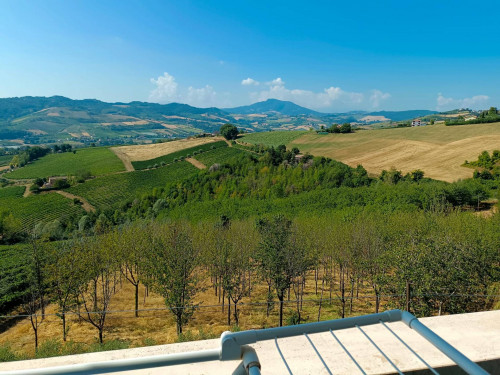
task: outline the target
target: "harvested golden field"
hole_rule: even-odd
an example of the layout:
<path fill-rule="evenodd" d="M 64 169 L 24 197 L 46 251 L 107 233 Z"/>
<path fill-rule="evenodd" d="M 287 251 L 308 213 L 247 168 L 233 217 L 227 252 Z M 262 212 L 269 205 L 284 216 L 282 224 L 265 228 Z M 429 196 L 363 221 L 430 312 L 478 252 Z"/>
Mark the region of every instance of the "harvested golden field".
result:
<path fill-rule="evenodd" d="M 162 143 L 143 145 L 127 146 L 123 146 L 112 148 L 113 151 L 126 155 L 130 161 L 141 161 L 153 159 L 165 155 L 184 149 L 198 146 L 203 144 L 210 143 L 222 140 L 220 137 L 212 137 L 208 138 L 201 138 L 185 139 Z"/>
<path fill-rule="evenodd" d="M 461 166 L 465 160 L 476 160 L 478 156 L 483 150 L 492 151 L 500 148 L 500 123 L 458 126 L 437 125 L 421 127 L 387 129 L 377 130 L 361 130 L 351 134 L 333 134 L 321 135 L 314 133 L 308 133 L 292 141 L 289 146 L 296 146 L 303 152 L 308 152 L 314 155 L 329 157 L 343 162 L 354 167 L 361 163 L 370 173 L 378 174 L 384 169 L 397 168 L 405 173 L 417 169 L 423 170 L 426 177 L 451 182 L 460 179 L 472 177 L 473 169 Z"/>

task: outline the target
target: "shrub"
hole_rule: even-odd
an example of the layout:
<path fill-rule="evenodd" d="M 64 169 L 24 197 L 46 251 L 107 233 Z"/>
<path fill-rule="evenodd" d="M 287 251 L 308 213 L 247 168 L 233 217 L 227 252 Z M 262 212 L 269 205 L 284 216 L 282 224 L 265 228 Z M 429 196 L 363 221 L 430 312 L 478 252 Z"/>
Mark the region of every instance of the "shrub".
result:
<path fill-rule="evenodd" d="M 35 355 L 35 358 L 44 358 L 53 357 L 61 355 L 62 346 L 60 342 L 54 339 L 50 339 L 48 340 L 43 342 L 38 348 Z"/>
<path fill-rule="evenodd" d="M 9 344 L 5 345 L 0 346 L 0 362 L 4 362 L 13 361 L 19 360 L 18 356 L 13 352 L 12 351 L 9 345 Z"/>

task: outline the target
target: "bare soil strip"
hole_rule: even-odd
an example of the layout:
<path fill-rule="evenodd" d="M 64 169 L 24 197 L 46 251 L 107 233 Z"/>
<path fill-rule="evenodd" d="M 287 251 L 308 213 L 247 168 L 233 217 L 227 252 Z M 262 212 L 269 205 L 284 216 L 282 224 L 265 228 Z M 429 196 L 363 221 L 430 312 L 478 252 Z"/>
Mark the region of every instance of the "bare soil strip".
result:
<path fill-rule="evenodd" d="M 31 192 L 29 188 L 30 188 L 30 184 L 26 184 L 28 185 L 25 185 L 25 189 L 26 187 L 24 194 L 23 192 L 23 197 L 25 197 L 25 198 L 29 196 L 30 194 L 31 196 Z"/>
<path fill-rule="evenodd" d="M 90 203 L 83 198 L 79 196 L 74 195 L 65 191 L 58 190 L 54 190 L 50 192 L 53 192 L 59 194 L 69 199 L 79 199 L 83 204 L 82 203 L 82 208 L 87 212 L 95 212 L 96 210 Z"/>
<path fill-rule="evenodd" d="M 6 165 L 8 166 L 0 166 L 0 171 L 10 169 L 10 166 Z"/>
<path fill-rule="evenodd" d="M 208 167 L 199 161 L 193 158 L 186 158 L 185 160 L 190 163 L 194 166 L 199 169 L 205 169 Z"/>
<path fill-rule="evenodd" d="M 123 163 L 125 167 L 127 172 L 133 171 L 135 170 L 131 162 L 130 157 L 120 148 L 122 147 L 113 147 L 109 149 L 111 149 Z"/>

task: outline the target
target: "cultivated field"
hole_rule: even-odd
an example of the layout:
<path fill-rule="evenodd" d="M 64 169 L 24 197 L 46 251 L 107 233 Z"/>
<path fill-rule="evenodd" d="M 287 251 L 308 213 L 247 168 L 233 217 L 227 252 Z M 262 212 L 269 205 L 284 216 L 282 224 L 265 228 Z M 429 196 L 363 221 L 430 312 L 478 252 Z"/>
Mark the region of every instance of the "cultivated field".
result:
<path fill-rule="evenodd" d="M 41 221 L 45 223 L 60 218 L 65 215 L 71 215 L 73 214 L 82 215 L 86 212 L 79 205 L 75 205 L 73 201 L 57 194 L 51 194 L 31 195 L 27 197 L 22 197 L 25 190 L 25 186 L 16 186 L 12 187 L 0 188 L 0 208 L 10 210 L 13 216 L 21 222 L 23 229 L 27 230 L 31 230 L 37 223 Z"/>
<path fill-rule="evenodd" d="M 13 179 L 20 179 L 55 176 L 62 176 L 73 175 L 80 171 L 89 171 L 92 175 L 97 176 L 125 170 L 123 163 L 109 148 L 86 148 L 84 149 L 77 149 L 76 153 L 70 152 L 55 154 L 49 154 L 27 165 L 12 172 L 7 173 L 5 177 Z"/>
<path fill-rule="evenodd" d="M 254 144 L 259 144 L 267 146 L 276 146 L 284 144 L 286 145 L 301 136 L 308 133 L 307 131 L 275 131 L 271 132 L 261 132 L 259 133 L 245 134 L 242 138 L 238 139 L 242 142 Z"/>
<path fill-rule="evenodd" d="M 224 141 L 219 141 L 215 142 L 211 142 L 199 145 L 192 147 L 181 149 L 177 151 L 149 160 L 135 161 L 132 162 L 133 167 L 138 170 L 143 169 L 148 169 L 156 165 L 160 165 L 162 163 L 167 164 L 171 163 L 176 159 L 183 157 L 189 157 L 199 153 L 210 151 L 214 149 L 221 148 L 227 148 L 227 143 Z"/>
<path fill-rule="evenodd" d="M 221 140 L 221 138 L 210 137 L 206 138 L 183 139 L 176 141 L 147 145 L 125 146 L 116 147 L 119 151 L 127 155 L 131 161 L 143 161 L 157 158 L 164 155 L 170 154 L 177 151 Z"/>
<path fill-rule="evenodd" d="M 384 169 L 396 168 L 406 173 L 416 169 L 422 169 L 427 177 L 451 182 L 459 179 L 472 177 L 473 169 L 461 166 L 465 160 L 475 160 L 480 153 L 484 150 L 492 151 L 500 147 L 500 123 L 457 126 L 450 126 L 438 125 L 421 127 L 358 131 L 352 134 L 334 134 L 320 135 L 310 132 L 297 137 L 286 145 L 290 147 L 296 146 L 303 152 L 308 152 L 314 155 L 329 157 L 343 162 L 354 167 L 361 163 L 370 173 L 378 174 Z M 273 138 L 276 134 L 268 133 L 269 142 L 274 142 Z M 261 137 L 266 138 L 264 132 Z"/>
<path fill-rule="evenodd" d="M 90 180 L 67 189 L 68 192 L 84 198 L 92 205 L 97 208 L 110 208 L 124 201 L 134 198 L 137 194 L 151 192 L 154 187 L 163 187 L 169 182 L 177 181 L 197 172 L 197 168 L 187 162 L 183 161 L 167 166 L 145 171 L 137 171 L 110 175 Z"/>
<path fill-rule="evenodd" d="M 210 151 L 195 156 L 195 159 L 198 160 L 208 167 L 209 167 L 215 163 L 223 164 L 228 162 L 235 157 L 248 152 L 243 150 L 230 147 L 225 147 Z"/>

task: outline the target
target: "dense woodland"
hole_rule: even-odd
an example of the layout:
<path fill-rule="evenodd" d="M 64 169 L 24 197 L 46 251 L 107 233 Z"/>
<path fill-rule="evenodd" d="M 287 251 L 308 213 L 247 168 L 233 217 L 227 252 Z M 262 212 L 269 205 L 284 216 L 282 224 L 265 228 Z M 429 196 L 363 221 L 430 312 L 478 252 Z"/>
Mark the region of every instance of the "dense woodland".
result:
<path fill-rule="evenodd" d="M 35 340 L 45 306 L 50 302 L 57 304 L 61 318 L 61 338 L 66 339 L 66 313 L 74 312 L 95 329 L 100 343 L 104 340 L 107 323 L 107 310 L 119 283 L 126 280 L 134 286 L 133 307 L 138 315 L 138 287 L 143 286 L 163 297 L 180 335 L 198 307 L 195 298 L 207 281 L 225 309 L 228 327 L 239 323 L 241 302 L 253 301 L 255 285 L 267 286 L 266 308 L 279 310 L 277 324 L 321 320 L 324 304 L 337 305 L 340 317 L 344 317 L 352 306 L 353 297 L 362 291 L 374 296 L 373 312 L 392 307 L 405 308 L 419 316 L 476 311 L 493 308 L 498 302 L 500 275 L 500 215 L 496 213 L 487 218 L 473 213 L 488 196 L 498 194 L 498 179 L 471 179 L 450 184 L 427 179 L 419 169 L 405 175 L 396 170 L 385 171 L 377 178 L 370 177 L 362 166 L 354 168 L 330 159 L 300 154 L 299 150 L 254 146 L 228 163 L 216 164 L 184 179 L 123 202 L 111 209 L 39 224 L 29 232 L 19 232 L 7 213 L 3 214 L 2 241 L 13 244 L 11 258 L 23 257 L 23 265 L 14 267 L 2 262 L 0 311 L 5 314 L 16 307 L 29 314 Z M 315 316 L 303 316 L 304 285 L 314 279 L 317 310 Z M 295 301 L 292 311 L 283 310 L 285 300 Z"/>

